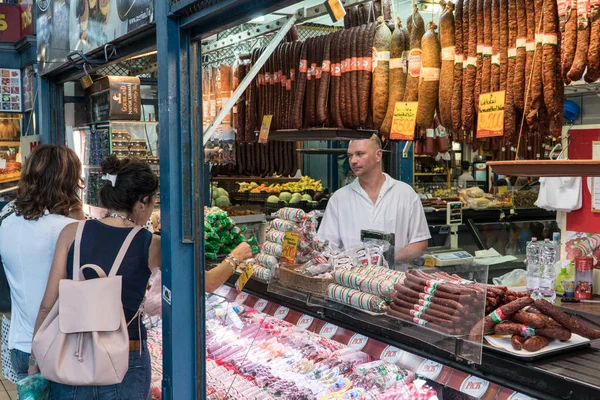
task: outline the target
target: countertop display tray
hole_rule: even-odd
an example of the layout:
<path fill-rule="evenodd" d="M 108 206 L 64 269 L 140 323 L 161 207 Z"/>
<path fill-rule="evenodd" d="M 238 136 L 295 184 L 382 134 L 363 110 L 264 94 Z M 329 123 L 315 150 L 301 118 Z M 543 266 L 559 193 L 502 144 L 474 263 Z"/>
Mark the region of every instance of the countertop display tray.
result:
<path fill-rule="evenodd" d="M 511 335 L 489 335 L 485 336 L 487 344 L 484 342 L 484 348 L 507 356 L 525 361 L 534 361 L 545 357 L 552 356 L 571 351 L 578 348 L 590 346 L 590 340 L 572 332 L 571 339 L 565 342 L 554 340 L 541 350 L 535 352 L 531 352 L 524 350 L 516 350 L 512 348 L 511 341 Z"/>

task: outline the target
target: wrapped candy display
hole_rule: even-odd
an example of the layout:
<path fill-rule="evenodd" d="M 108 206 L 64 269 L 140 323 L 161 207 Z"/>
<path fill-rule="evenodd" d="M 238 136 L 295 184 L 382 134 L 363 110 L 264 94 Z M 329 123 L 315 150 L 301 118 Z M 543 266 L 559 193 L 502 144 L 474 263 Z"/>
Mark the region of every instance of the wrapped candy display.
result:
<path fill-rule="evenodd" d="M 209 318 L 206 327 L 207 337 L 206 341 L 207 357 L 206 369 L 207 387 L 207 398 L 212 399 L 235 400 L 266 399 L 285 399 L 294 400 L 307 399 L 328 400 L 361 399 L 383 400 L 436 399 L 437 393 L 423 381 L 415 380 L 415 373 L 383 360 L 374 361 L 365 353 L 345 346 L 316 334 L 296 327 L 289 323 L 256 311 L 240 313 L 241 325 L 236 325 L 223 318 Z M 220 306 L 225 308 L 230 307 L 223 301 Z"/>
<path fill-rule="evenodd" d="M 217 207 L 209 208 L 205 207 L 204 222 L 204 234 L 206 258 L 210 260 L 216 260 L 219 254 L 228 254 L 238 245 L 246 240 L 243 234 L 245 227 L 237 227 L 232 219 L 228 217 L 226 212 Z M 251 245 L 253 253 L 258 253 L 258 248 L 256 238 L 251 238 L 253 239 L 247 242 Z"/>
<path fill-rule="evenodd" d="M 404 273 L 386 268 L 370 266 L 372 267 L 356 267 L 349 269 L 339 269 L 334 272 L 333 276 L 335 283 L 354 289 L 389 299 L 396 283 Z"/>
<path fill-rule="evenodd" d="M 298 246 L 297 261 L 303 263 L 322 250 L 315 241 L 317 224 L 315 214 L 311 213 L 306 214 L 303 210 L 295 208 L 282 208 L 273 214 L 274 219 L 270 222 L 265 234 L 266 242 L 262 244 L 259 256 L 264 257 L 256 257 L 259 264 L 264 267 L 273 270 L 279 268 L 279 259 L 281 255 L 286 232 L 296 232 L 300 234 Z"/>
<path fill-rule="evenodd" d="M 346 287 L 336 284 L 330 284 L 328 287 L 328 298 L 335 301 L 361 310 L 378 313 L 382 313 L 386 311 L 387 307 L 387 304 L 384 299 L 375 295 Z"/>

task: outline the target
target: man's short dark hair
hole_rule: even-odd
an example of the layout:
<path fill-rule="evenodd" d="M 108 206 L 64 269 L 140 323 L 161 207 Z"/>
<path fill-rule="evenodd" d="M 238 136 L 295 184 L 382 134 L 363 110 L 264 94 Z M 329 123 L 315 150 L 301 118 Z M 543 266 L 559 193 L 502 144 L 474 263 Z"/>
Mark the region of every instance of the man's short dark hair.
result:
<path fill-rule="evenodd" d="M 463 170 L 468 171 L 471 165 L 468 161 L 462 161 L 461 165 L 462 169 Z"/>

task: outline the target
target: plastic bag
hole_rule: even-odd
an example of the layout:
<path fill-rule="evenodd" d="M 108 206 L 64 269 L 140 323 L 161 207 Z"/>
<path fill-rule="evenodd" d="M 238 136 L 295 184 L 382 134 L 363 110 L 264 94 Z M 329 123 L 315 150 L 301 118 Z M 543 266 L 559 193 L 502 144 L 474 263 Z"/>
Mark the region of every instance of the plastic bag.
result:
<path fill-rule="evenodd" d="M 506 274 L 496 278 L 492 279 L 494 285 L 513 287 L 526 286 L 526 271 L 522 269 L 516 269 Z"/>
<path fill-rule="evenodd" d="M 19 400 L 45 400 L 49 399 L 50 392 L 50 388 L 49 381 L 42 377 L 41 373 L 36 373 L 38 374 L 31 375 L 17 382 L 16 384 L 18 395 Z"/>

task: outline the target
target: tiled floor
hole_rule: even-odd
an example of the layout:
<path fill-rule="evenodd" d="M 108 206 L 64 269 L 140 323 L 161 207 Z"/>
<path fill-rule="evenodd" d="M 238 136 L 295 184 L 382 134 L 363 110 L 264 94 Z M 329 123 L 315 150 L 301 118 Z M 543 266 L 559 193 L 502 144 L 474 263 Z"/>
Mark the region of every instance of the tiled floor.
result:
<path fill-rule="evenodd" d="M 4 379 L 4 378 L 1 373 L 1 364 L 0 367 L 0 400 L 15 400 L 17 399 L 17 395 L 16 388 L 14 384 Z"/>

